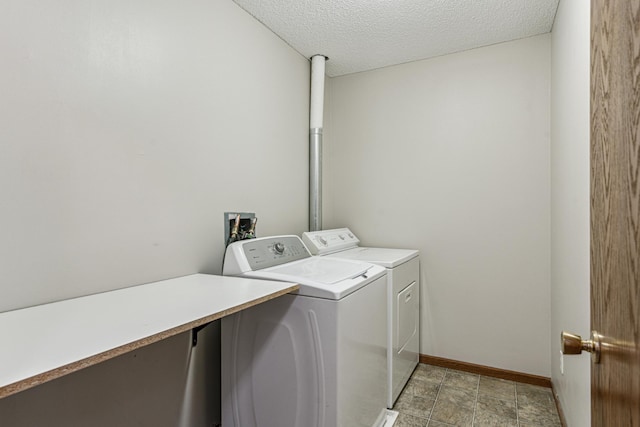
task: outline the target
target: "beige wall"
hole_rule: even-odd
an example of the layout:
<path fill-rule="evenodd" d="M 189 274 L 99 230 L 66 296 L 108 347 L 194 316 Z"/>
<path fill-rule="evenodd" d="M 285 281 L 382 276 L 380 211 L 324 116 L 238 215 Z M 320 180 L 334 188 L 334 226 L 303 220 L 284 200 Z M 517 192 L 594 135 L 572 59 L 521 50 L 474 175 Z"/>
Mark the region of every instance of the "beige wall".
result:
<path fill-rule="evenodd" d="M 552 287 L 551 310 L 551 343 L 552 379 L 569 426 L 590 426 L 590 357 L 584 356 L 564 357 L 564 375 L 560 371 L 560 332 L 564 330 L 586 336 L 590 335 L 590 314 L 589 285 L 590 281 L 589 228 L 589 131 L 590 3 L 579 0 L 561 0 L 552 32 L 551 161 L 551 279 Z"/>
<path fill-rule="evenodd" d="M 544 35 L 422 61 L 330 79 L 327 99 L 329 104 L 325 138 L 325 228 L 348 226 L 362 239 L 363 245 L 416 248 L 421 250 L 422 310 L 421 353 L 550 377 L 549 178 L 549 119 L 550 35 Z"/>
<path fill-rule="evenodd" d="M 259 235 L 300 233 L 307 228 L 307 168 L 309 62 L 230 1 L 185 1 L 111 0 L 69 1 L 11 0 L 3 2 L 0 18 L 0 188 L 2 236 L 0 240 L 0 312 L 7 310 L 199 272 L 220 273 L 224 246 L 222 212 L 236 210 L 257 212 Z M 95 368 L 0 401 L 1 425 L 158 425 L 175 426 L 184 402 L 208 387 L 187 381 L 190 353 L 188 337 L 183 335 L 167 344 L 157 345 L 113 362 L 120 369 Z M 148 369 L 132 369 L 141 357 L 153 361 Z M 211 425 L 211 420 L 191 420 L 188 425 Z M 137 387 L 125 386 L 127 379 L 139 383 Z M 90 424 L 85 414 L 96 414 Z"/>
<path fill-rule="evenodd" d="M 220 272 L 223 247 L 223 211 L 244 210 L 258 213 L 260 234 L 299 233 L 307 226 L 307 162 L 308 116 L 308 61 L 230 1 L 193 1 L 181 2 L 136 0 L 49 3 L 36 0 L 16 1 L 5 3 L 0 19 L 1 83 L 0 170 L 0 220 L 5 230 L 0 247 L 3 277 L 0 311 L 197 272 Z"/>

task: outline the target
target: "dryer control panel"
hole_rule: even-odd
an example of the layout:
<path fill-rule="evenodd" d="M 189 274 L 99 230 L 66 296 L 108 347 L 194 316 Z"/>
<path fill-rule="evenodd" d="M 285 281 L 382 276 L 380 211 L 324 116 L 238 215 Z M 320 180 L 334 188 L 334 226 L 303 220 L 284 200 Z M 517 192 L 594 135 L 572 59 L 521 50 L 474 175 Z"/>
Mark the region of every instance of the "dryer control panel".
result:
<path fill-rule="evenodd" d="M 347 249 L 357 247 L 360 241 L 348 228 L 341 228 L 339 229 L 325 230 L 309 232 L 304 232 L 302 238 L 305 243 L 313 255 L 323 255 L 344 250 Z"/>

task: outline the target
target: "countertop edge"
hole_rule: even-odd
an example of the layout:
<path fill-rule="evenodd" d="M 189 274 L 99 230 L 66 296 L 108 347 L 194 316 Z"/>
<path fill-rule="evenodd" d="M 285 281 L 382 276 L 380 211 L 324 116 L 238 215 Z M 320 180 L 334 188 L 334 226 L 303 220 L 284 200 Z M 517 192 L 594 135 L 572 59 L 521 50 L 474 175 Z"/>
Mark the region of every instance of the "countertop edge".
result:
<path fill-rule="evenodd" d="M 4 398 L 17 393 L 94 365 L 157 342 L 216 320 L 281 296 L 299 290 L 299 284 L 288 284 L 288 287 L 282 289 L 245 302 L 180 325 L 122 345 L 80 360 L 74 361 L 54 369 L 31 376 L 4 386 L 0 386 L 0 399 Z"/>

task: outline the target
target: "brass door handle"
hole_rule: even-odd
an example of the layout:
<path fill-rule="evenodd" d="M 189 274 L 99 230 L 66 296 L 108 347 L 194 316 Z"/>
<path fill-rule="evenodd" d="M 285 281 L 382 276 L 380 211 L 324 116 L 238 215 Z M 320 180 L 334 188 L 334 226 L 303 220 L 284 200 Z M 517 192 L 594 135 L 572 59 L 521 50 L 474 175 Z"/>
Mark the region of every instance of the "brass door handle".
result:
<path fill-rule="evenodd" d="M 581 336 L 563 331 L 561 333 L 561 352 L 565 355 L 581 354 L 583 350 L 591 353 L 592 362 L 596 364 L 600 363 L 601 343 L 601 336 L 595 331 L 591 331 L 591 338 L 588 340 L 582 340 Z"/>

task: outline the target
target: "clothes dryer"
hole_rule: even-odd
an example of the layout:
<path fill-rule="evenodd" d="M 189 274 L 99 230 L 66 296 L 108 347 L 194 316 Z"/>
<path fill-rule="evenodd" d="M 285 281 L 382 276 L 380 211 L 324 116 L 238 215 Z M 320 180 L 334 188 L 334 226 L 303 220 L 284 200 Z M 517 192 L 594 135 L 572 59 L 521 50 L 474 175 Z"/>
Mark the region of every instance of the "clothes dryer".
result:
<path fill-rule="evenodd" d="M 299 283 L 301 289 L 295 294 L 289 294 L 222 318 L 222 425 L 226 427 L 363 427 L 382 426 L 386 418 L 386 273 L 384 268 L 369 263 L 312 256 L 298 236 L 278 236 L 235 242 L 228 246 L 222 274 Z"/>
<path fill-rule="evenodd" d="M 391 409 L 419 361 L 419 345 L 420 325 L 419 302 L 420 291 L 419 282 L 419 250 L 359 247 L 360 240 L 347 228 L 302 233 L 303 240 L 313 255 L 324 255 L 332 259 L 344 259 L 368 262 L 385 267 L 387 274 L 387 399 L 387 407 Z"/>

